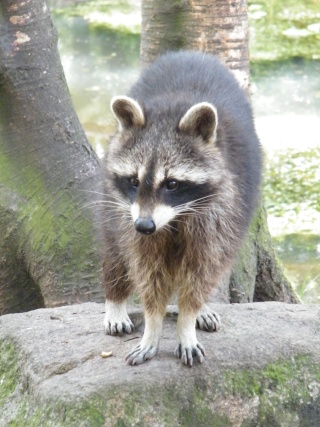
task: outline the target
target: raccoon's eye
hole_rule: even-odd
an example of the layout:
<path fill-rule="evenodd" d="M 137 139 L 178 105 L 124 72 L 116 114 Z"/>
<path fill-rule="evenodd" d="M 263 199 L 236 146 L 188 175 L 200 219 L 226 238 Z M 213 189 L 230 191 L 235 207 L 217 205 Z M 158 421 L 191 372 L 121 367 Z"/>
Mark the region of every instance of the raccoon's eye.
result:
<path fill-rule="evenodd" d="M 178 186 L 178 181 L 176 180 L 170 180 L 166 182 L 166 186 L 167 190 L 171 190 L 171 191 L 176 189 Z"/>
<path fill-rule="evenodd" d="M 133 177 L 129 178 L 129 181 L 132 186 L 136 188 L 139 186 L 139 179 L 136 177 Z"/>

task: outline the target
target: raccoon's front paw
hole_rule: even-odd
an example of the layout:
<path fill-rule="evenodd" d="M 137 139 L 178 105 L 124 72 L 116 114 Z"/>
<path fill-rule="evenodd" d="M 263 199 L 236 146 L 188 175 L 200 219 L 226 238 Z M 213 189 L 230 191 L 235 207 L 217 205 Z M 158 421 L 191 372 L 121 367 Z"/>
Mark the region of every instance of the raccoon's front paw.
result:
<path fill-rule="evenodd" d="M 203 346 L 198 342 L 196 342 L 196 343 L 192 345 L 186 346 L 180 343 L 175 350 L 175 356 L 179 358 L 183 364 L 190 366 L 190 367 L 193 366 L 193 359 L 195 356 L 197 360 L 201 363 L 203 362 L 205 354 L 205 350 Z"/>
<path fill-rule="evenodd" d="M 204 305 L 199 312 L 196 321 L 196 326 L 198 329 L 210 332 L 218 331 L 219 330 L 221 325 L 221 321 L 219 315 L 216 313 L 210 310 L 209 306 Z"/>
<path fill-rule="evenodd" d="M 142 342 L 135 347 L 134 347 L 132 351 L 127 355 L 126 360 L 128 365 L 139 365 L 152 358 L 156 355 L 159 347 L 153 344 L 143 344 L 143 342 Z"/>
<path fill-rule="evenodd" d="M 105 333 L 109 335 L 123 335 L 124 333 L 131 334 L 134 330 L 134 326 L 126 311 L 126 302 L 120 303 L 116 303 L 112 301 L 106 300 L 105 304 L 106 312 L 104 321 L 104 325 Z"/>
<path fill-rule="evenodd" d="M 108 335 L 119 335 L 121 336 L 125 334 L 131 334 L 134 330 L 134 326 L 132 322 L 128 316 L 124 319 L 120 321 L 116 321 L 110 320 L 106 317 L 104 323 L 105 333 Z"/>

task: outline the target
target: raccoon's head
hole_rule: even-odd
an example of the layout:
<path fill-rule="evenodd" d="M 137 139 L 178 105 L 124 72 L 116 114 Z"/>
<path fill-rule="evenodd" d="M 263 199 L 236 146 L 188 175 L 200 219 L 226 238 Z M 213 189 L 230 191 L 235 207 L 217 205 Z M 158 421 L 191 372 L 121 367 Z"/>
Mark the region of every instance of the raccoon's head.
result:
<path fill-rule="evenodd" d="M 222 164 L 220 152 L 216 145 L 218 118 L 216 109 L 211 103 L 201 102 L 189 107 L 180 106 L 181 111 L 150 111 L 131 98 L 124 96 L 112 98 L 111 108 L 119 123 L 119 132 L 110 144 L 107 165 L 114 189 L 121 195 L 121 200 L 129 204 L 132 218 L 137 231 L 144 234 L 151 234 L 160 229 L 170 228 L 172 220 L 179 221 L 179 216 L 197 213 L 201 214 L 208 208 L 218 190 L 222 177 Z"/>

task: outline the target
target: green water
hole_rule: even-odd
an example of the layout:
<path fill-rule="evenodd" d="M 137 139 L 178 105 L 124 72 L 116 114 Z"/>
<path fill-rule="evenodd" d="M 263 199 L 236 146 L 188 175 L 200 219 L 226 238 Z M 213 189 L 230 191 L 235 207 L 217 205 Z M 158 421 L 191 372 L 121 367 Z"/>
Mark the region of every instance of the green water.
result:
<path fill-rule="evenodd" d="M 251 41 L 251 55 L 252 99 L 256 120 L 256 127 L 266 153 L 265 162 L 264 196 L 268 214 L 268 221 L 278 254 L 299 294 L 305 302 L 320 303 L 320 139 L 319 124 L 320 102 L 320 63 L 319 59 L 320 31 L 320 9 L 318 0 L 300 2 L 287 0 L 283 2 L 269 1 L 249 2 Z M 112 0 L 101 0 L 76 2 L 59 0 L 51 3 L 54 20 L 59 32 L 59 48 L 69 87 L 77 113 L 91 143 L 100 157 L 103 157 L 108 140 L 115 127 L 115 122 L 110 113 L 109 105 L 112 95 L 125 94 L 139 74 L 139 26 L 136 21 L 139 10 L 139 1 L 119 2 Z M 111 26 L 109 16 L 113 17 Z"/>

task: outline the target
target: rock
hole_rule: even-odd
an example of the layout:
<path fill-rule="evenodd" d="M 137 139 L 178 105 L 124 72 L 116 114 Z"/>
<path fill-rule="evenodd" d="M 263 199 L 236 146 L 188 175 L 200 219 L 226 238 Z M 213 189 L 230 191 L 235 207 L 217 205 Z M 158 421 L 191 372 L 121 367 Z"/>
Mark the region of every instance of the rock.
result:
<path fill-rule="evenodd" d="M 132 335 L 121 337 L 105 336 L 103 330 L 104 305 L 92 303 L 49 309 L 41 309 L 26 313 L 5 315 L 0 318 L 0 426 L 93 426 L 140 427 L 151 426 L 222 427 L 291 426 L 320 427 L 320 305 L 293 305 L 271 302 L 233 305 L 211 304 L 211 308 L 220 314 L 223 324 L 219 333 L 198 332 L 198 338 L 206 348 L 207 356 L 203 364 L 189 368 L 184 366 L 174 357 L 176 309 L 172 305 L 165 320 L 160 349 L 157 357 L 143 365 L 133 367 L 125 365 L 125 355 L 139 340 L 142 334 L 142 314 L 140 307 L 133 307 L 130 312 L 138 331 Z M 110 357 L 101 357 L 104 351 Z"/>

